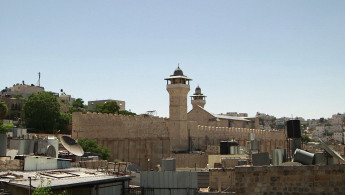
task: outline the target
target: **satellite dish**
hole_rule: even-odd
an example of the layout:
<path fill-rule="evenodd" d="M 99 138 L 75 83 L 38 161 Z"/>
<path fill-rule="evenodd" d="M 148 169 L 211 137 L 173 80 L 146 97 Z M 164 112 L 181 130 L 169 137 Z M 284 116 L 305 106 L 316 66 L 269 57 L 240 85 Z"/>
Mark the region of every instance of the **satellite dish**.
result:
<path fill-rule="evenodd" d="M 323 149 L 324 147 L 324 150 L 332 156 L 332 157 L 337 158 L 343 161 L 345 161 L 335 150 L 328 146 L 325 142 L 320 139 L 319 140 L 321 143 Z"/>
<path fill-rule="evenodd" d="M 77 156 L 83 156 L 84 154 L 84 152 L 81 146 L 72 138 L 68 136 L 62 136 L 61 138 L 61 142 L 64 147 L 71 153 Z"/>

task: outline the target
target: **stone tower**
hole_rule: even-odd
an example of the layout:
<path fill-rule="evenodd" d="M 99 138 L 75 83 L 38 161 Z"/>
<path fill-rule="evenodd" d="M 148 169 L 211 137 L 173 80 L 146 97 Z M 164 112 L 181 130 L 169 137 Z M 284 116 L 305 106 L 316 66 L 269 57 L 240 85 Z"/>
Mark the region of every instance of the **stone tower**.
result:
<path fill-rule="evenodd" d="M 183 72 L 178 65 L 173 75 L 172 75 L 164 79 L 167 80 L 167 90 L 169 93 L 170 104 L 169 105 L 169 120 L 168 125 L 170 141 L 171 149 L 173 151 L 188 151 L 188 140 L 187 117 L 187 96 L 190 89 L 189 80 L 193 80 L 182 74 Z"/>
<path fill-rule="evenodd" d="M 201 92 L 201 88 L 199 86 L 195 89 L 195 93 L 191 96 L 190 95 L 191 99 L 191 102 L 193 106 L 193 108 L 197 106 L 201 106 L 203 109 L 205 104 L 206 104 L 206 99 L 205 101 L 206 96 L 204 96 Z"/>

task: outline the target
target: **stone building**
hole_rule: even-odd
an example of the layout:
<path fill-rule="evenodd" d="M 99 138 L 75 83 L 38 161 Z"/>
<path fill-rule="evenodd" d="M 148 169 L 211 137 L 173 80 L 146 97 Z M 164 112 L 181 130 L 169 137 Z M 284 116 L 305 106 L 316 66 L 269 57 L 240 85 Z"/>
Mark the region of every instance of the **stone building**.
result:
<path fill-rule="evenodd" d="M 1 91 L 1 96 L 10 97 L 20 96 L 25 98 L 29 96 L 34 93 L 38 93 L 45 90 L 44 89 L 44 88 L 39 86 L 31 85 L 25 85 L 23 80 L 23 84 L 16 84 L 12 86 L 14 87 L 7 88 L 7 87 Z"/>
<path fill-rule="evenodd" d="M 246 117 L 237 117 L 211 114 L 202 107 L 206 104 L 205 97 L 201 92 L 200 86 L 192 98 L 193 109 L 187 114 L 187 96 L 190 89 L 189 83 L 192 79 L 184 75 L 183 71 L 178 67 L 173 74 L 165 79 L 167 83 L 166 88 L 169 94 L 169 118 L 162 118 L 145 115 L 133 116 L 128 116 L 113 114 L 89 113 L 84 114 L 76 112 L 72 114 L 72 137 L 76 138 L 83 137 L 95 139 L 103 146 L 107 147 L 111 152 L 111 160 L 117 159 L 134 163 L 138 165 L 145 170 L 152 168 L 155 164 L 160 164 L 162 158 L 173 157 L 182 165 L 193 165 L 200 162 L 207 162 L 207 155 L 193 154 L 187 153 L 196 150 L 200 150 L 205 152 L 208 147 L 219 146 L 220 141 L 236 139 L 241 146 L 245 146 L 249 139 L 248 134 L 255 133 L 256 139 L 260 140 L 260 151 L 265 152 L 271 152 L 272 149 L 285 147 L 285 137 L 284 132 L 272 131 L 264 131 L 253 128 L 254 121 Z M 199 166 L 207 166 L 205 163 Z"/>
<path fill-rule="evenodd" d="M 24 98 L 20 98 L 4 97 L 0 97 L 0 101 L 2 101 L 6 104 L 8 108 L 8 112 L 6 118 L 9 119 L 16 120 L 19 118 L 24 118 L 24 114 L 22 111 L 22 109 L 24 105 Z"/>
<path fill-rule="evenodd" d="M 117 103 L 120 108 L 120 110 L 125 110 L 125 101 L 117 100 L 107 99 L 109 100 L 102 100 L 88 101 L 88 110 L 93 111 L 95 111 L 96 105 L 99 104 L 104 104 L 108 102 L 113 102 L 113 101 Z"/>
<path fill-rule="evenodd" d="M 238 112 L 233 112 L 225 114 L 213 114 L 207 111 L 204 107 L 206 103 L 206 96 L 201 93 L 201 89 L 199 86 L 195 89 L 195 93 L 191 96 L 191 103 L 193 106 L 193 110 L 189 111 L 187 115 L 189 121 L 196 121 L 198 125 L 208 126 L 227 127 L 244 128 L 248 128 L 252 129 L 257 128 L 258 124 L 257 117 L 250 117 L 245 113 L 236 114 Z"/>

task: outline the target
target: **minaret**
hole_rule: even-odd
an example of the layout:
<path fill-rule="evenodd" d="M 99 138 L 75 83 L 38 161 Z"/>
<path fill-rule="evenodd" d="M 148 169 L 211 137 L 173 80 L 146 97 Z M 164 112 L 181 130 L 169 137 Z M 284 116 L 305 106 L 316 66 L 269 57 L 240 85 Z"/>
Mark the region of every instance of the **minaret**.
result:
<path fill-rule="evenodd" d="M 170 140 L 171 150 L 174 151 L 188 151 L 188 140 L 187 117 L 187 95 L 190 90 L 189 81 L 193 80 L 184 75 L 182 70 L 178 66 L 173 75 L 172 75 L 164 79 L 167 80 L 167 90 L 169 93 L 170 104 L 169 105 L 169 120 L 168 127 Z"/>
<path fill-rule="evenodd" d="M 193 108 L 197 106 L 201 106 L 203 109 L 205 104 L 206 104 L 206 99 L 205 101 L 206 96 L 201 93 L 201 88 L 199 86 L 195 89 L 195 93 L 191 96 L 190 95 L 191 99 L 191 102 L 193 106 Z"/>

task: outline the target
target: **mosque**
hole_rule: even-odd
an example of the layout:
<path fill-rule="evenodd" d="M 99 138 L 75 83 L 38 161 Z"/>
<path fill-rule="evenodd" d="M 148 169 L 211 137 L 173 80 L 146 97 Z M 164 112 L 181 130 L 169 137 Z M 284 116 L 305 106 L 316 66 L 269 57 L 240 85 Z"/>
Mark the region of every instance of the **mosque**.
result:
<path fill-rule="evenodd" d="M 195 93 L 189 97 L 191 97 L 192 110 L 187 111 L 187 102 L 191 79 L 184 74 L 180 67 L 177 67 L 173 74 L 165 79 L 167 83 L 166 88 L 169 94 L 169 118 L 160 118 L 146 115 L 132 116 L 117 115 L 112 114 L 90 113 L 83 114 L 75 112 L 72 116 L 72 137 L 76 138 L 83 137 L 95 139 L 102 145 L 108 148 L 111 152 L 111 160 L 117 159 L 137 164 L 141 167 L 147 167 L 147 158 L 151 163 L 160 164 L 161 159 L 173 156 L 177 158 L 176 154 L 183 153 L 189 153 L 195 150 L 206 152 L 206 160 L 207 158 L 207 148 L 214 146 L 219 146 L 220 141 L 235 139 L 238 140 L 239 144 L 245 146 L 248 139 L 248 133 L 256 133 L 256 139 L 261 140 L 261 151 L 265 151 L 269 152 L 273 149 L 279 147 L 284 148 L 285 140 L 284 132 L 276 132 L 264 131 L 256 129 L 258 120 L 247 116 L 236 116 L 229 114 L 213 114 L 205 109 L 206 97 L 201 91 L 199 86 L 195 89 Z M 187 162 L 192 155 L 187 155 L 182 158 Z"/>

